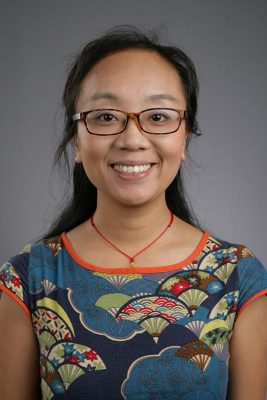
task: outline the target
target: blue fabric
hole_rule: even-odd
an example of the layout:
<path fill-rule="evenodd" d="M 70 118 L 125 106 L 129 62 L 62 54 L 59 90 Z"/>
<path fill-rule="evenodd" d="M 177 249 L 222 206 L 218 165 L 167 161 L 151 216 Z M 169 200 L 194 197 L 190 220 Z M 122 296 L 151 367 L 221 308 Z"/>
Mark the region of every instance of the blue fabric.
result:
<path fill-rule="evenodd" d="M 68 252 L 60 237 L 29 246 L 2 266 L 0 270 L 0 283 L 21 300 L 29 310 L 40 348 L 40 359 L 43 399 L 60 399 L 156 400 L 222 400 L 226 398 L 228 379 L 229 342 L 236 322 L 237 313 L 258 293 L 267 293 L 267 272 L 261 263 L 246 247 L 232 244 L 209 237 L 197 257 L 188 264 L 176 266 L 170 271 L 159 266 L 156 272 L 142 272 L 137 268 L 135 273 L 128 274 L 108 273 L 100 269 L 91 270 L 77 263 Z"/>

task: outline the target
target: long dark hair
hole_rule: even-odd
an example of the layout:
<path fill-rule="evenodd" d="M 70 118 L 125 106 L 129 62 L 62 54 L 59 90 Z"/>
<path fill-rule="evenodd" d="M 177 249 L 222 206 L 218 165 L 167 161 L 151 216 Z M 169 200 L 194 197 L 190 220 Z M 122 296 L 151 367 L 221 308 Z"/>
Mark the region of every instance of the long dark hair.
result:
<path fill-rule="evenodd" d="M 124 50 L 135 48 L 156 52 L 173 65 L 177 71 L 182 81 L 187 106 L 186 123 L 187 132 L 190 132 L 189 138 L 199 134 L 198 124 L 196 118 L 197 108 L 198 82 L 194 66 L 189 57 L 180 49 L 173 46 L 160 44 L 156 31 L 144 32 L 135 27 L 123 25 L 112 29 L 99 38 L 88 43 L 77 57 L 71 68 L 65 87 L 63 95 L 63 103 L 65 111 L 65 127 L 63 136 L 55 155 L 55 164 L 61 164 L 62 159 L 69 171 L 70 169 L 67 147 L 76 133 L 76 126 L 71 117 L 76 111 L 76 104 L 84 78 L 96 63 L 108 55 Z M 75 163 L 73 170 L 73 192 L 64 209 L 53 223 L 49 231 L 44 238 L 50 238 L 72 229 L 86 220 L 93 214 L 96 208 L 97 194 L 96 188 L 88 178 L 81 163 Z M 181 167 L 175 178 L 166 191 L 166 202 L 168 207 L 178 217 L 192 225 L 197 226 L 196 220 L 186 201 L 182 178 Z"/>

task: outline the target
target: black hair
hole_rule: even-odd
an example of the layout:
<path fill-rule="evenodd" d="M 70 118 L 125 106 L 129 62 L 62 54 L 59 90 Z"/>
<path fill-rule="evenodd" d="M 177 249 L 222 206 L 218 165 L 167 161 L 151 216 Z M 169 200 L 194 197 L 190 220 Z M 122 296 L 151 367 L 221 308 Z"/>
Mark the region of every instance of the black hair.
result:
<path fill-rule="evenodd" d="M 71 68 L 65 87 L 63 95 L 63 103 L 65 111 L 65 126 L 63 136 L 55 155 L 55 163 L 60 164 L 62 159 L 70 172 L 67 148 L 76 133 L 76 126 L 71 117 L 76 111 L 76 104 L 83 80 L 91 69 L 101 60 L 107 56 L 126 49 L 143 49 L 157 53 L 174 66 L 182 81 L 187 108 L 186 119 L 186 129 L 190 133 L 189 138 L 200 133 L 196 117 L 197 111 L 198 83 L 195 68 L 190 58 L 180 49 L 174 46 L 160 44 L 156 31 L 145 32 L 133 26 L 123 25 L 114 28 L 108 31 L 102 36 L 88 43 L 77 57 Z M 88 178 L 81 163 L 76 163 L 73 168 L 73 192 L 65 208 L 54 222 L 45 237 L 47 239 L 72 229 L 92 216 L 96 208 L 97 196 L 97 189 Z M 174 180 L 166 190 L 166 203 L 170 210 L 178 217 L 194 226 L 197 226 L 196 220 L 186 201 L 181 172 L 180 168 Z"/>

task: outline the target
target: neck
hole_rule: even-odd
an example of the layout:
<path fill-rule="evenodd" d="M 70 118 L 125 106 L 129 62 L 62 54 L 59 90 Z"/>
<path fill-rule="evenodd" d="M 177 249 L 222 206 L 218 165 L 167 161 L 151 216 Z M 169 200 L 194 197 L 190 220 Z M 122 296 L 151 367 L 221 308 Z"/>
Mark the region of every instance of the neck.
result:
<path fill-rule="evenodd" d="M 166 226 L 170 219 L 170 213 L 165 201 L 155 201 L 154 204 L 143 205 L 139 207 L 116 205 L 112 205 L 108 202 L 102 201 L 99 202 L 94 216 L 94 223 L 101 231 L 105 235 L 116 242 L 122 244 L 132 243 L 134 238 L 135 245 L 138 247 L 138 243 L 142 244 L 155 233 L 151 235 L 151 232 L 160 232 Z"/>

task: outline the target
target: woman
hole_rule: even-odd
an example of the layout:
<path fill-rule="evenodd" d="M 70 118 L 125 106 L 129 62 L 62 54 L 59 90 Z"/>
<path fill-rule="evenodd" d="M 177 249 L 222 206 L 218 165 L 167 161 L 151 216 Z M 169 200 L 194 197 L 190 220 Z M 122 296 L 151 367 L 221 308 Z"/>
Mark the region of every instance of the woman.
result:
<path fill-rule="evenodd" d="M 200 230 L 195 223 L 185 202 L 180 172 L 190 137 L 198 132 L 196 117 L 198 84 L 193 63 L 179 48 L 161 45 L 154 39 L 135 29 L 117 28 L 87 45 L 77 58 L 69 75 L 64 92 L 66 115 L 65 135 L 57 153 L 57 159 L 64 155 L 69 142 L 75 147 L 74 185 L 73 198 L 51 230 L 41 241 L 25 248 L 22 252 L 3 265 L 0 272 L 2 296 L 0 304 L 0 361 L 2 399 L 92 399 L 206 399 L 261 400 L 265 398 L 267 366 L 267 271 L 246 247 L 219 240 Z M 10 357 L 11 349 L 15 349 L 15 356 Z"/>

